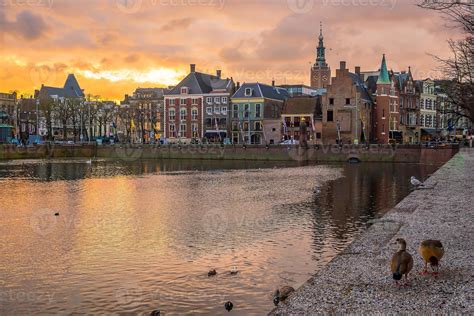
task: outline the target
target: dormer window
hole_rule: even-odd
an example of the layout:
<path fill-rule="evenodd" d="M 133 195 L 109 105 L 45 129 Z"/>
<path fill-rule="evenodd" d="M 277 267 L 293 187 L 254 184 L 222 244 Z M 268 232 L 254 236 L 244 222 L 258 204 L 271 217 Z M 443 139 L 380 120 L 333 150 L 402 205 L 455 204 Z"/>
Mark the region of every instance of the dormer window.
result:
<path fill-rule="evenodd" d="M 252 96 L 252 88 L 245 88 L 245 96 Z"/>
<path fill-rule="evenodd" d="M 188 94 L 188 87 L 181 87 L 181 94 Z"/>

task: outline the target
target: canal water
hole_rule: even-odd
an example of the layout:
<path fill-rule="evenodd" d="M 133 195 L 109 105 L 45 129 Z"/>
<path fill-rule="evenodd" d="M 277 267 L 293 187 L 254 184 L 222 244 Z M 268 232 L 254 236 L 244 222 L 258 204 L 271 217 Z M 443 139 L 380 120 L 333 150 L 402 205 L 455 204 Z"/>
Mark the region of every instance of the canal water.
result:
<path fill-rule="evenodd" d="M 224 302 L 231 300 L 234 305 L 233 314 L 264 314 L 273 308 L 271 293 L 277 287 L 287 285 L 297 288 L 319 270 L 368 227 L 370 220 L 380 217 L 410 192 L 409 178 L 413 175 L 423 180 L 436 170 L 438 166 L 413 164 L 298 165 L 286 163 L 210 161 L 142 161 L 129 162 L 111 161 L 52 160 L 48 161 L 0 161 L 0 314 L 109 314 L 126 313 L 146 315 L 157 309 L 168 315 L 199 314 L 224 314 Z M 207 272 L 216 268 L 217 276 L 208 277 Z M 238 274 L 229 273 L 234 266 Z"/>

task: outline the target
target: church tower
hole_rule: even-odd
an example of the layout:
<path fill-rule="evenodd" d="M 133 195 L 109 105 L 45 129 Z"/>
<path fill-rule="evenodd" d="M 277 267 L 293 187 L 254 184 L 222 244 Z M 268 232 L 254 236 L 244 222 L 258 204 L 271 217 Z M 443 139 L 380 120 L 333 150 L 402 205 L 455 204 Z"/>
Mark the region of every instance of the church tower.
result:
<path fill-rule="evenodd" d="M 315 64 L 311 67 L 311 87 L 319 89 L 322 88 L 326 88 L 330 84 L 331 78 L 331 72 L 330 68 L 326 62 L 325 54 L 324 39 L 322 31 L 322 24 L 321 22 L 320 27 L 319 43 L 317 49 L 317 55 Z"/>

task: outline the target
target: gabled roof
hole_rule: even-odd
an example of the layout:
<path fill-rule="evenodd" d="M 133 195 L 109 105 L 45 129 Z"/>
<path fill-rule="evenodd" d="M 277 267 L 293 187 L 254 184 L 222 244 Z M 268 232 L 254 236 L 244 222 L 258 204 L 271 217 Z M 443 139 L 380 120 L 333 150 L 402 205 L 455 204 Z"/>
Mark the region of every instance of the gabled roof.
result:
<path fill-rule="evenodd" d="M 391 83 L 390 79 L 389 74 L 386 63 L 385 54 L 383 54 L 379 77 L 378 76 L 377 84 L 389 84 Z"/>
<path fill-rule="evenodd" d="M 47 86 L 42 85 L 39 94 L 42 96 L 57 96 L 60 98 L 81 98 L 85 97 L 83 90 L 80 87 L 74 75 L 70 73 L 67 78 L 63 88 Z"/>
<path fill-rule="evenodd" d="M 363 82 L 359 75 L 354 73 L 349 72 L 349 76 L 351 77 L 352 81 L 356 87 L 357 91 L 361 93 L 361 98 L 365 101 L 369 103 L 373 103 L 373 101 L 367 86 L 365 82 Z"/>
<path fill-rule="evenodd" d="M 159 98 L 163 97 L 165 93 L 169 91 L 169 89 L 165 88 L 137 88 L 134 93 L 134 95 L 138 94 L 147 93 L 147 94 L 149 93 L 153 94 L 153 97 L 158 98 Z"/>
<path fill-rule="evenodd" d="M 312 114 L 316 117 L 320 117 L 322 115 L 322 111 L 321 106 L 320 97 L 311 97 L 305 96 L 303 97 L 296 97 L 287 99 L 284 106 L 282 114 L 297 115 L 308 114 Z"/>
<path fill-rule="evenodd" d="M 231 88 L 233 82 L 232 79 L 226 78 L 227 79 L 222 79 L 216 76 L 211 75 L 197 72 L 191 72 L 177 85 L 167 93 L 164 95 L 177 95 L 181 94 L 181 88 L 186 87 L 189 89 L 188 94 L 208 94 L 214 91 L 219 90 L 227 90 Z"/>
<path fill-rule="evenodd" d="M 258 83 L 244 83 L 235 93 L 231 98 L 265 98 L 283 101 L 291 97 L 290 96 L 287 90 L 283 88 L 276 87 L 269 85 Z M 245 95 L 245 89 L 250 88 L 252 89 L 252 95 L 250 96 Z"/>
<path fill-rule="evenodd" d="M 70 97 L 85 97 L 83 91 L 80 87 L 74 75 L 75 74 L 69 74 L 64 85 L 65 94 Z"/>

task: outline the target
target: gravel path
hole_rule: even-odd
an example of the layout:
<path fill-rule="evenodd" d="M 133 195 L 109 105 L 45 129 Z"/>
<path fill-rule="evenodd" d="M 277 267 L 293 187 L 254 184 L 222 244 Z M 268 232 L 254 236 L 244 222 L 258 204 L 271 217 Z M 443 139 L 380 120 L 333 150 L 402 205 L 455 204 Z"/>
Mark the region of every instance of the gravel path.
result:
<path fill-rule="evenodd" d="M 269 314 L 272 315 L 365 313 L 456 314 L 474 314 L 474 162 L 474 150 L 463 149 L 425 182 L 427 188 L 414 191 L 382 218 L 374 223 L 369 230 L 337 257 L 324 269 L 295 292 L 287 301 Z M 390 270 L 390 258 L 397 249 L 395 241 L 399 236 L 407 240 L 407 251 L 414 256 L 414 267 L 409 276 L 412 285 L 396 288 Z M 430 275 L 423 276 L 419 274 L 424 264 L 417 251 L 419 243 L 425 239 L 440 239 L 445 247 L 445 255 L 440 264 L 440 276 L 436 279 Z"/>

